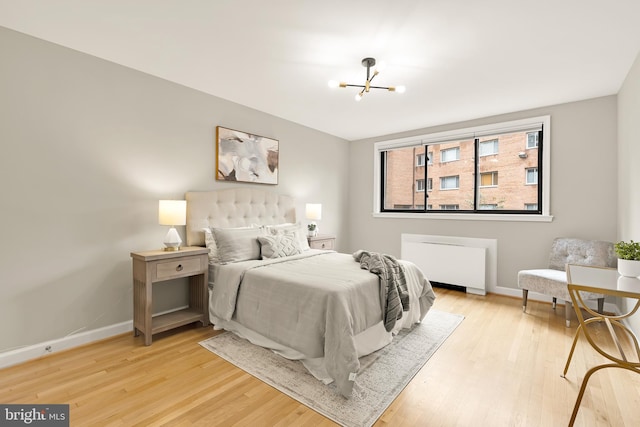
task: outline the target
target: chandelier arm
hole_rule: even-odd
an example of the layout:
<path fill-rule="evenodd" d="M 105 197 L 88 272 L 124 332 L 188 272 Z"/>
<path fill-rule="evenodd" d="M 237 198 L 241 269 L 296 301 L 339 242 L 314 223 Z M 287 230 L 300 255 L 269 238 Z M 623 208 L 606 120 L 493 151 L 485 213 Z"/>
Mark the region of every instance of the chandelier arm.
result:
<path fill-rule="evenodd" d="M 370 89 L 379 89 L 386 90 L 392 92 L 404 92 L 404 87 L 402 86 L 395 87 L 395 86 L 384 87 L 382 86 L 375 86 L 371 85 L 371 83 L 375 77 L 379 74 L 379 70 L 374 70 L 371 74 L 371 67 L 375 66 L 376 62 L 374 58 L 367 57 L 362 60 L 362 64 L 366 69 L 366 79 L 364 85 L 350 84 L 342 82 L 339 83 L 339 87 L 343 88 L 350 87 L 355 87 L 361 89 L 356 97 L 356 100 L 359 101 L 365 93 L 368 93 Z"/>

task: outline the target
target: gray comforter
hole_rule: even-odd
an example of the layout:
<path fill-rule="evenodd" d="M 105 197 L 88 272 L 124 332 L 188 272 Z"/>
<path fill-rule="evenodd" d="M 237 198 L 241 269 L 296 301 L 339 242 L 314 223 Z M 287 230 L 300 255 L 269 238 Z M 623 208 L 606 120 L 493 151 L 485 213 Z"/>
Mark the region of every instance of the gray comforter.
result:
<path fill-rule="evenodd" d="M 210 298 L 210 312 L 212 316 L 227 321 L 232 319 L 274 341 L 297 350 L 311 358 L 324 357 L 327 371 L 334 380 L 341 394 L 347 397 L 351 394 L 354 379 L 360 367 L 354 339 L 357 334 L 380 322 L 383 316 L 380 301 L 380 286 L 378 277 L 361 268 L 351 255 L 332 252 L 311 250 L 297 256 L 260 261 L 248 261 L 221 266 L 215 270 L 214 284 Z M 430 307 L 435 297 L 428 282 L 421 273 L 417 273 L 417 280 L 421 281 L 418 320 L 422 319 Z"/>

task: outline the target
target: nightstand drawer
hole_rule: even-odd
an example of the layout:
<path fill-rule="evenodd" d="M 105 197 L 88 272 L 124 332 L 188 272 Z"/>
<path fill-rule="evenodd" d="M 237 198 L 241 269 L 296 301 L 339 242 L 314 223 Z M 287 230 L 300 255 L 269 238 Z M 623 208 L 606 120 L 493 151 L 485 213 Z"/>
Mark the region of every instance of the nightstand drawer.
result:
<path fill-rule="evenodd" d="M 180 260 L 174 261 L 158 262 L 156 265 L 156 273 L 155 275 L 157 280 L 165 280 L 178 277 L 184 277 L 199 273 L 202 269 L 201 262 L 199 257 L 195 257 L 191 258 L 184 258 Z"/>
<path fill-rule="evenodd" d="M 333 238 L 328 238 L 326 239 L 313 239 L 310 243 L 310 248 L 315 249 L 333 250 L 334 248 L 335 239 Z"/>

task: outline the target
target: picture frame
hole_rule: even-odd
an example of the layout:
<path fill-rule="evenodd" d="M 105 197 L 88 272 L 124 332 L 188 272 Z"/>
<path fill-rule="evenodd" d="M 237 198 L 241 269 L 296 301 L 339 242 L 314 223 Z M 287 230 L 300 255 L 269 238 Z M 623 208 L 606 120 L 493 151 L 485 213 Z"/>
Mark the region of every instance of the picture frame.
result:
<path fill-rule="evenodd" d="M 274 139 L 224 127 L 216 126 L 216 180 L 238 182 L 277 185 L 279 172 L 279 141 Z"/>

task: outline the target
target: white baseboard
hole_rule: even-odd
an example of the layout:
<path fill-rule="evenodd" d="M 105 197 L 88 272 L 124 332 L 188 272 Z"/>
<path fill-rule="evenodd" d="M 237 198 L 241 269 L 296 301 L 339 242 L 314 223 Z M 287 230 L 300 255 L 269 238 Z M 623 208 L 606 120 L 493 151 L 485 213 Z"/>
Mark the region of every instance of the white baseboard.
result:
<path fill-rule="evenodd" d="M 96 341 L 124 333 L 129 332 L 133 330 L 133 320 L 108 326 L 97 329 L 84 332 L 49 341 L 27 346 L 1 353 L 0 354 L 0 368 L 6 367 L 25 362 L 29 360 Z"/>
<path fill-rule="evenodd" d="M 500 295 L 513 296 L 513 297 L 522 298 L 522 290 L 518 289 L 502 287 L 499 286 L 492 290 L 492 292 Z M 537 301 L 547 302 L 552 303 L 552 297 L 542 294 L 530 291 L 528 294 L 528 300 Z M 619 314 L 620 310 L 618 306 L 612 303 L 605 302 L 604 309 L 609 312 Z M 597 304 L 596 300 L 592 300 L 594 309 Z M 558 303 L 565 303 L 562 301 L 558 301 Z M 589 305 L 591 308 L 591 303 Z"/>
<path fill-rule="evenodd" d="M 0 353 L 0 369 L 6 367 L 21 363 L 50 354 L 75 347 L 129 332 L 133 333 L 133 320 L 128 321 L 95 329 L 40 343 L 26 346 Z M 154 314 L 155 316 L 187 308 L 187 306 L 177 308 Z"/>
<path fill-rule="evenodd" d="M 522 290 L 518 289 L 502 287 L 498 286 L 490 291 L 496 294 L 515 297 L 522 298 Z M 552 297 L 534 292 L 528 292 L 528 300 L 547 302 L 552 303 Z M 620 308 L 616 304 L 605 302 L 604 309 L 607 312 L 614 313 L 617 315 L 621 314 Z M 638 332 L 634 330 L 628 320 L 623 318 L 622 323 L 635 333 L 634 334 L 638 335 Z M 593 307 L 591 307 L 591 301 L 589 306 L 595 310 L 597 304 L 596 300 L 593 300 Z"/>

